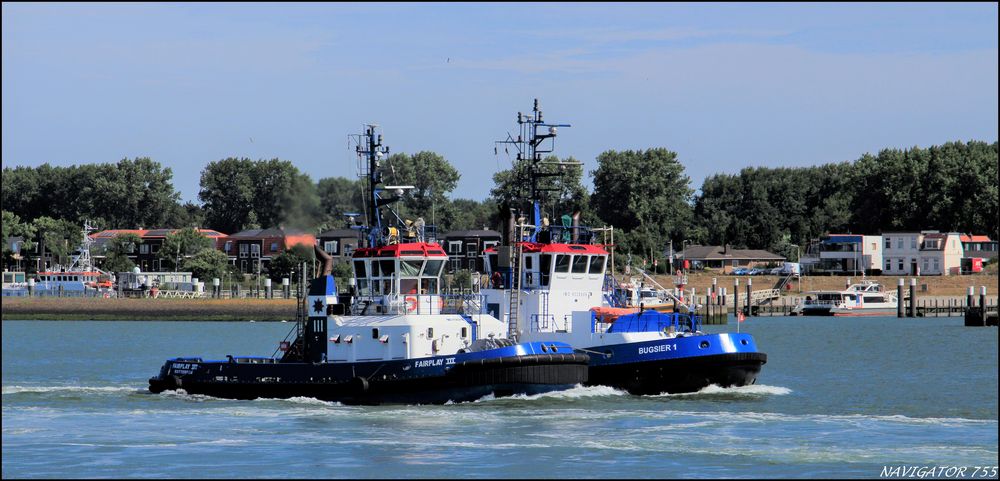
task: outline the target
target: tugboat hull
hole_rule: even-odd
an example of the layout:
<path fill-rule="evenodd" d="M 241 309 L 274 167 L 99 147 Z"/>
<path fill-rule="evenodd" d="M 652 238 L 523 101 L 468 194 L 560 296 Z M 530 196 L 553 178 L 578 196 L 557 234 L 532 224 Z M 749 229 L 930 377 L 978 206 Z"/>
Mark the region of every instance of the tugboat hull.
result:
<path fill-rule="evenodd" d="M 745 334 L 714 334 L 682 337 L 671 339 L 592 347 L 587 349 L 592 361 L 587 385 L 603 385 L 625 390 L 632 394 L 642 395 L 672 393 L 696 392 L 712 384 L 722 387 L 753 385 L 768 357 L 765 353 L 758 352 L 752 336 Z"/>
<path fill-rule="evenodd" d="M 710 356 L 676 359 L 665 359 L 647 362 L 597 366 L 591 367 L 589 385 L 603 385 L 625 390 L 632 394 L 643 395 L 696 392 L 712 384 L 722 387 L 744 386 L 754 384 L 763 364 L 766 363 L 766 353 L 733 353 Z"/>
<path fill-rule="evenodd" d="M 491 394 L 498 397 L 521 394 L 528 395 L 566 389 L 587 382 L 589 357 L 581 354 L 536 354 L 461 360 L 462 355 L 412 360 L 381 361 L 345 364 L 256 362 L 266 360 L 238 358 L 234 362 L 193 359 L 175 359 L 167 361 L 158 376 L 149 380 L 151 393 L 180 389 L 188 393 L 235 399 L 308 397 L 347 404 L 436 404 L 473 401 Z"/>

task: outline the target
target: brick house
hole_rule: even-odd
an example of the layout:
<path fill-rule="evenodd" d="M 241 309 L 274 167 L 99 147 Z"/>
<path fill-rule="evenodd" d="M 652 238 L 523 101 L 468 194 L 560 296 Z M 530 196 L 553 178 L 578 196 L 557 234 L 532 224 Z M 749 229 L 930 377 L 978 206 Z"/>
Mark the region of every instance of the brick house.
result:
<path fill-rule="evenodd" d="M 301 244 L 310 248 L 317 243 L 317 237 L 302 230 L 274 228 L 245 230 L 229 236 L 223 241 L 223 251 L 228 255 L 230 260 L 241 272 L 248 274 L 265 271 L 268 265 L 273 258 L 296 245 Z"/>
<path fill-rule="evenodd" d="M 474 272 L 485 272 L 483 253 L 486 249 L 499 245 L 502 237 L 499 232 L 491 230 L 462 230 L 460 231 L 452 231 L 445 235 L 440 243 L 449 257 L 446 272 L 454 272 L 458 270 L 467 269 Z"/>
<path fill-rule="evenodd" d="M 361 243 L 361 231 L 358 229 L 330 229 L 317 235 L 317 245 L 325 252 L 331 255 L 335 264 L 345 262 L 349 262 L 354 251 Z"/>

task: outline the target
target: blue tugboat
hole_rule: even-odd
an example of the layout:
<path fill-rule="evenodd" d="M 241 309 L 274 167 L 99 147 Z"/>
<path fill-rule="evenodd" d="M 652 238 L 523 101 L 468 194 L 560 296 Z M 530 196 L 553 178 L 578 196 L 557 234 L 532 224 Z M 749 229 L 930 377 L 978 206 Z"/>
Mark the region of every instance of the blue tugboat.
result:
<path fill-rule="evenodd" d="M 188 393 L 238 399 L 308 397 L 351 404 L 415 403 L 420 404 L 472 401 L 491 394 L 497 397 L 567 389 L 587 381 L 589 356 L 575 352 L 569 344 L 551 339 L 519 343 L 505 337 L 510 328 L 486 312 L 476 296 L 448 296 L 441 292 L 440 275 L 448 256 L 438 244 L 424 237 L 433 234 L 433 226 L 424 226 L 422 220 L 406 222 L 388 208 L 394 225 L 383 224 L 381 210 L 399 198 L 381 195 L 387 191 L 399 194 L 401 187 L 381 187 L 380 159 L 388 152 L 372 124 L 367 126 L 364 134 L 356 136 L 361 178 L 367 181 L 368 226 L 358 229 L 368 243 L 353 254 L 354 282 L 350 293 L 340 293 L 331 274 L 333 260 L 323 251 L 315 249 L 324 262 L 324 272 L 310 283 L 308 297 L 300 296 L 299 314 L 295 328 L 280 345 L 281 357 L 228 357 L 224 360 L 206 360 L 198 357 L 170 358 L 149 382 L 150 392 L 182 389 Z"/>
<path fill-rule="evenodd" d="M 564 216 L 558 227 L 541 216 L 539 178 L 558 175 L 562 166 L 542 160 L 541 153 L 553 152 L 542 143 L 554 138 L 562 125 L 544 123 L 536 99 L 533 114 L 518 114 L 519 134 L 498 143 L 513 144 L 518 152 L 516 160 L 528 162 L 533 223 L 526 223 L 527 215 L 513 206 L 505 229 L 508 239 L 505 244 L 487 251 L 485 262 L 489 280 L 482 290 L 487 308 L 494 316 L 509 321 L 509 338 L 531 342 L 558 341 L 570 344 L 588 355 L 590 362 L 589 385 L 606 385 L 636 394 L 694 392 L 712 384 L 724 387 L 754 384 L 768 356 L 759 351 L 752 336 L 745 333 L 706 334 L 700 330 L 701 319 L 696 307 L 679 298 L 679 312 L 665 312 L 621 305 L 613 295 L 605 295 L 615 280 L 607 272 L 610 243 L 600 238 L 612 228 L 593 229 L 578 225 L 577 216 Z"/>

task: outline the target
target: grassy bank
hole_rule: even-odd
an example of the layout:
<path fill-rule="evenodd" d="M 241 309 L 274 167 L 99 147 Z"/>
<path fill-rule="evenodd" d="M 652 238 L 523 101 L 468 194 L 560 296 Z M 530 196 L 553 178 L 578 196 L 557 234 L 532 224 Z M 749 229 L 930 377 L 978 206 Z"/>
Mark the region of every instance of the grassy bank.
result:
<path fill-rule="evenodd" d="M 188 321 L 266 321 L 295 320 L 295 300 L 223 299 L 117 299 L 83 298 L 4 298 L 2 305 L 2 319 L 47 320 L 155 320 Z"/>

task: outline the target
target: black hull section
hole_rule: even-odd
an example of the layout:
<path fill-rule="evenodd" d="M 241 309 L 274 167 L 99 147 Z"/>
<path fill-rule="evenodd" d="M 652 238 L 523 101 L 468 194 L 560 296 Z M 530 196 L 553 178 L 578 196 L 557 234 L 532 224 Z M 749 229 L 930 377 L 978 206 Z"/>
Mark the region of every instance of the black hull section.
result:
<path fill-rule="evenodd" d="M 151 393 L 180 389 L 188 393 L 232 399 L 278 398 L 306 397 L 354 405 L 405 404 L 437 404 L 473 401 L 492 394 L 497 397 L 521 394 L 527 395 L 567 389 L 587 381 L 589 356 L 580 354 L 556 354 L 552 355 L 531 355 L 477 360 L 457 363 L 433 374 L 407 375 L 415 370 L 406 368 L 413 361 L 400 361 L 376 364 L 373 371 L 365 375 L 345 376 L 344 371 L 358 374 L 371 369 L 370 363 L 355 368 L 343 365 L 290 363 L 239 367 L 241 380 L 216 381 L 214 370 L 225 371 L 229 364 L 209 365 L 204 371 L 210 375 L 189 374 L 183 375 L 163 374 L 149 380 Z"/>
<path fill-rule="evenodd" d="M 696 392 L 712 384 L 724 387 L 742 386 L 754 384 L 767 358 L 766 353 L 734 353 L 618 364 L 593 365 L 590 370 L 588 385 L 603 385 L 625 390 L 632 394 L 643 395 Z"/>

